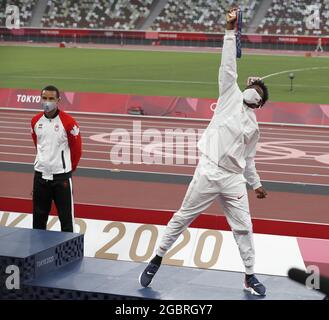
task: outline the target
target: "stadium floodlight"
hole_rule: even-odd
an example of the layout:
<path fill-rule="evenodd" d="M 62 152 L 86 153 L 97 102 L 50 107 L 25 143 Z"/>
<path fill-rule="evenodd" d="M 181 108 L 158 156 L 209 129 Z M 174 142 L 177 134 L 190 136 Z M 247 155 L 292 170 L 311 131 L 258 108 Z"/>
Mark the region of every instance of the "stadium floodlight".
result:
<path fill-rule="evenodd" d="M 289 73 L 289 76 L 291 83 L 290 91 L 293 91 L 293 80 L 295 76 L 294 73 Z"/>

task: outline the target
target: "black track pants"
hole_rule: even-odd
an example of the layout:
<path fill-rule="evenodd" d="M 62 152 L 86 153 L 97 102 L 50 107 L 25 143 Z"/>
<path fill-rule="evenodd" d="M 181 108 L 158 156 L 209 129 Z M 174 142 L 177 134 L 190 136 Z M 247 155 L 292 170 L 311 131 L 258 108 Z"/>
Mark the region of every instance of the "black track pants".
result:
<path fill-rule="evenodd" d="M 46 229 L 48 218 L 51 208 L 52 201 L 54 200 L 61 226 L 61 230 L 67 232 L 73 232 L 74 222 L 74 211 L 72 187 L 72 177 L 62 179 L 46 180 L 42 179 L 41 174 L 36 173 L 34 177 L 33 190 L 33 229 Z"/>

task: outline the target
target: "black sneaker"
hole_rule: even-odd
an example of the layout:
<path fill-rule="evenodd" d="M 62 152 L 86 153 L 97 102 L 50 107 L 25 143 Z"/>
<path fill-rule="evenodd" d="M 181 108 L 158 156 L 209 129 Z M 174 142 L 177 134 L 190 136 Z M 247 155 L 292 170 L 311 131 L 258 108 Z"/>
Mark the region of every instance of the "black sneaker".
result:
<path fill-rule="evenodd" d="M 260 283 L 254 274 L 253 276 L 245 279 L 244 288 L 246 290 L 250 292 L 252 293 L 250 294 L 261 296 L 265 296 L 266 294 L 266 289 L 264 285 L 261 282 Z"/>
<path fill-rule="evenodd" d="M 160 265 L 155 264 L 150 262 L 142 273 L 140 274 L 139 279 L 139 283 L 144 287 L 148 287 L 151 283 L 153 279 L 154 276 L 158 270 L 160 266 Z"/>

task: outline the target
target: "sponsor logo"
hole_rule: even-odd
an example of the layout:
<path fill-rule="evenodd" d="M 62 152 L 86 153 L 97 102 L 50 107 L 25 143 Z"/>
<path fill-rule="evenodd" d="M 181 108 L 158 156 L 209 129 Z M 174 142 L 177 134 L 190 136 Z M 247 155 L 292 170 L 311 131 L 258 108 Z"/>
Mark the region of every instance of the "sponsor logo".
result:
<path fill-rule="evenodd" d="M 51 257 L 48 257 L 39 261 L 36 262 L 37 269 L 38 268 L 39 268 L 48 264 L 54 262 L 55 259 L 54 256 L 49 256 Z"/>
<path fill-rule="evenodd" d="M 280 42 L 293 42 L 297 43 L 298 42 L 298 38 L 290 38 L 286 37 L 282 38 L 284 37 L 279 37 L 278 40 Z"/>
<path fill-rule="evenodd" d="M 59 35 L 60 33 L 59 31 L 55 30 L 41 30 L 40 32 L 41 34 L 50 35 Z"/>
<path fill-rule="evenodd" d="M 177 34 L 171 34 L 167 33 L 163 34 L 164 33 L 160 34 L 159 33 L 159 38 L 170 38 L 175 39 L 177 38 Z"/>

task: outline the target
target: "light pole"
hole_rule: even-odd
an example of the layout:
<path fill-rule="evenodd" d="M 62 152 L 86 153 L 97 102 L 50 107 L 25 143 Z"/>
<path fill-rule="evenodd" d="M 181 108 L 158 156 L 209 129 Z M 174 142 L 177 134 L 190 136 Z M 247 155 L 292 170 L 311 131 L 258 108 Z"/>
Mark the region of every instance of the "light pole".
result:
<path fill-rule="evenodd" d="M 293 91 L 293 80 L 295 76 L 294 73 L 290 73 L 289 76 L 291 83 L 290 91 Z"/>

